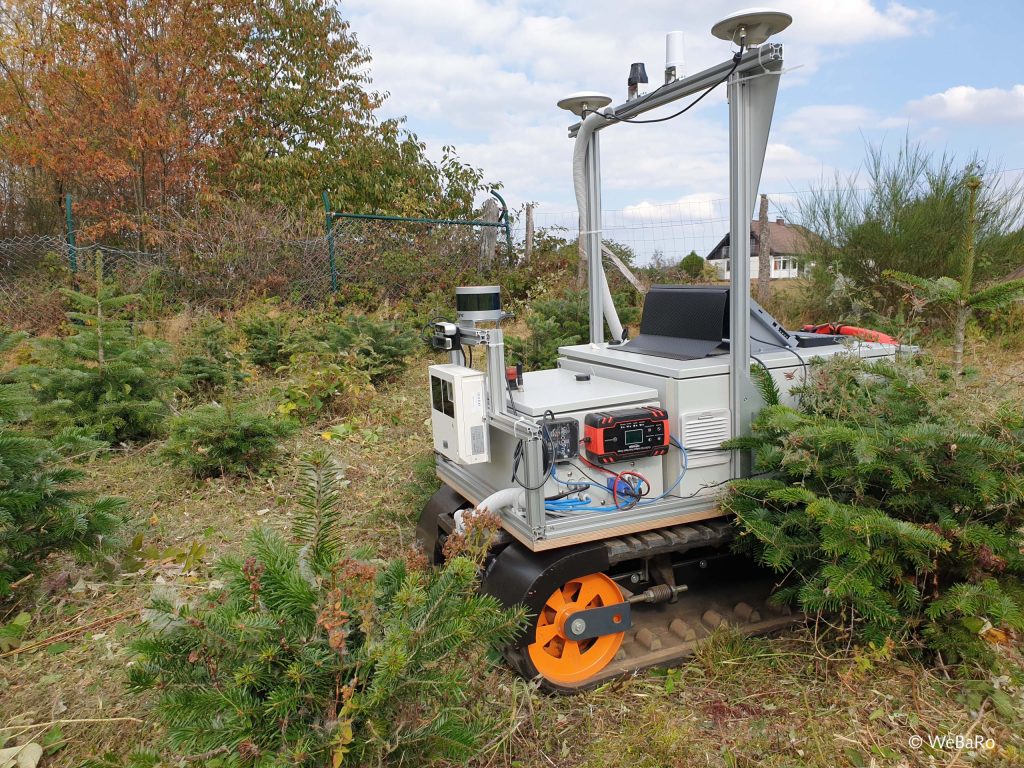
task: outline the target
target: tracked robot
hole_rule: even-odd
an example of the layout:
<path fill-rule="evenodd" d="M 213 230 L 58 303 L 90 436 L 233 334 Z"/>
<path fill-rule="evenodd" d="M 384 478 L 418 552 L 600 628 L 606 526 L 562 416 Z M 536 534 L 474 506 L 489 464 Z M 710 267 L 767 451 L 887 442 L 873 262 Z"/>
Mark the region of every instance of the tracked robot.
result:
<path fill-rule="evenodd" d="M 629 101 L 611 108 L 611 98 L 587 91 L 558 102 L 580 118 L 568 131 L 574 140 L 573 177 L 589 271 L 589 343 L 562 347 L 556 369 L 529 371 L 507 364 L 503 340 L 500 286 L 457 288 L 455 318 L 432 324 L 433 346 L 449 351 L 449 362 L 429 368 L 429 398 L 437 474 L 443 484 L 422 511 L 417 535 L 429 558 L 440 563 L 444 541 L 479 509 L 498 514 L 502 526 L 486 564 L 481 588 L 507 605 L 526 604 L 531 616 L 527 632 L 504 654 L 513 668 L 553 689 L 573 691 L 628 672 L 681 658 L 724 622 L 751 634 L 771 631 L 793 621 L 791 616 L 767 603 L 773 578 L 729 551 L 735 530 L 718 501 L 729 481 L 752 473 L 747 452 L 721 449 L 722 442 L 747 433 L 760 401 L 749 372 L 752 361 L 771 372 L 784 397 L 805 378 L 810 360 L 840 354 L 887 358 L 897 352 L 893 343 L 813 329 L 790 333 L 749 297 L 750 225 L 783 64 L 782 46 L 767 41 L 792 21 L 785 13 L 759 10 L 736 13 L 715 25 L 712 33 L 739 48 L 731 58 L 702 72 L 682 77 L 679 33 L 669 34 L 665 84 L 642 96 L 636 85 L 646 80 L 642 65 L 631 70 Z M 729 101 L 731 285 L 727 286 L 653 286 L 646 296 L 637 338 L 625 339 L 602 266 L 600 133 L 617 125 L 643 123 L 643 114 L 681 99 L 697 100 L 724 83 Z"/>

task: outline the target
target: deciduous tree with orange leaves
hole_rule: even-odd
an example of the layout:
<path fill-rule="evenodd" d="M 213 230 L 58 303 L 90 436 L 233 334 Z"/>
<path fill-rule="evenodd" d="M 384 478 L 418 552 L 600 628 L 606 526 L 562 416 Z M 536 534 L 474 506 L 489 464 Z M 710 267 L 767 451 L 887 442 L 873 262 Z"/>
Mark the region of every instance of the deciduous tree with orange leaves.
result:
<path fill-rule="evenodd" d="M 330 189 L 350 207 L 393 212 L 462 213 L 470 207 L 481 176 L 448 152 L 440 166 L 427 161 L 423 145 L 396 120 L 377 121 L 374 116 L 384 97 L 370 89 L 366 68 L 369 57 L 334 4 L 325 0 L 80 0 L 6 0 L 0 9 L 0 207 L 0 227 L 43 231 L 59 222 L 63 192 L 75 193 L 76 214 L 92 236 L 143 247 L 168 213 L 187 214 L 225 196 L 301 208 L 316 206 L 322 189 Z"/>

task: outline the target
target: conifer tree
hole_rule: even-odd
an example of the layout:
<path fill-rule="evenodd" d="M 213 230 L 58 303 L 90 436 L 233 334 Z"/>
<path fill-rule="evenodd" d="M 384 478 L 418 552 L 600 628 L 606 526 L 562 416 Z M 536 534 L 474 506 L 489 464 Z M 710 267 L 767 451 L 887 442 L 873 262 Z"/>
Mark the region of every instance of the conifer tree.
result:
<path fill-rule="evenodd" d="M 992 311 L 1004 308 L 1024 296 L 1024 278 L 995 283 L 979 290 L 974 287 L 976 260 L 977 200 L 982 180 L 973 176 L 966 181 L 968 192 L 968 202 L 963 242 L 959 254 L 960 275 L 957 279 L 950 277 L 926 278 L 900 271 L 889 270 L 884 273 L 886 277 L 908 289 L 926 304 L 933 304 L 948 312 L 952 322 L 954 362 L 954 373 L 961 374 L 963 367 L 967 325 L 975 311 Z"/>
<path fill-rule="evenodd" d="M 110 537 L 120 521 L 123 501 L 111 498 L 94 498 L 72 486 L 82 473 L 63 465 L 58 450 L 60 445 L 29 436 L 15 427 L 29 415 L 33 402 L 26 387 L 13 383 L 0 383 L 0 604 L 11 597 L 12 585 L 31 573 L 46 556 L 57 551 L 72 550 L 83 554 Z M 17 344 L 24 337 L 0 331 L 0 355 Z M 71 441 L 71 435 L 64 434 L 62 443 L 80 450 L 87 446 L 80 440 Z"/>
<path fill-rule="evenodd" d="M 986 657 L 985 630 L 1024 631 L 1024 555 L 1024 445 L 1020 404 L 1004 409 L 992 423 L 973 426 L 949 403 L 951 384 L 914 362 L 862 360 L 843 356 L 817 367 L 800 394 L 800 409 L 780 405 L 767 380 L 761 390 L 768 404 L 758 415 L 751 438 L 732 441 L 735 446 L 754 449 L 760 477 L 734 482 L 726 502 L 742 530 L 737 546 L 784 576 L 778 596 L 810 613 L 841 615 L 865 640 L 920 637 L 949 660 Z"/>
<path fill-rule="evenodd" d="M 170 746 L 194 761 L 216 758 L 225 765 L 296 766 L 408 764 L 427 765 L 441 759 L 464 760 L 472 755 L 495 724 L 473 712 L 471 694 L 485 695 L 475 678 L 485 665 L 489 645 L 509 642 L 521 625 L 522 613 L 503 611 L 494 599 L 475 592 L 481 558 L 455 557 L 436 572 L 401 560 L 381 563 L 344 555 L 337 535 L 345 501 L 345 486 L 337 460 L 324 453 L 309 456 L 302 465 L 301 511 L 291 541 L 266 529 L 255 530 L 240 555 L 223 558 L 215 569 L 225 585 L 188 604 L 156 599 L 144 637 L 134 646 L 141 656 L 128 672 L 133 689 L 158 691 L 157 713 L 167 729 Z"/>
<path fill-rule="evenodd" d="M 97 253 L 94 294 L 70 290 L 64 292 L 73 309 L 68 314 L 70 333 L 63 337 L 37 340 L 33 364 L 21 368 L 18 373 L 20 379 L 29 383 L 39 405 L 34 414 L 37 423 L 51 431 L 73 426 L 85 428 L 98 438 L 108 441 L 149 439 L 160 431 L 167 409 L 163 399 L 168 387 L 169 346 L 164 343 L 138 335 L 126 315 L 127 308 L 138 296 L 121 294 L 105 280 L 102 258 Z"/>

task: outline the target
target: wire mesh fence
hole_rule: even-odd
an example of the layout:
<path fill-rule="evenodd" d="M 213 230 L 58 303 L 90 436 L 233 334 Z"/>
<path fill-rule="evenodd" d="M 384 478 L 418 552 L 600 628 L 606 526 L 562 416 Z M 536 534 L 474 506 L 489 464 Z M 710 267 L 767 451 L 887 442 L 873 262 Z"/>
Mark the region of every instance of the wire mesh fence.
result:
<path fill-rule="evenodd" d="M 577 211 L 533 209 L 528 217 L 522 209 L 512 221 L 512 244 L 498 237 L 496 250 L 486 256 L 481 249 L 481 227 L 455 227 L 437 223 L 348 219 L 333 222 L 333 247 L 317 220 L 289 219 L 286 212 L 231 210 L 219 218 L 179 219 L 166 224 L 147 250 L 120 249 L 100 244 L 80 244 L 73 253 L 61 236 L 22 237 L 0 241 L 0 324 L 29 329 L 51 328 L 62 320 L 62 289 L 76 287 L 92 271 L 97 255 L 102 256 L 105 275 L 126 292 L 140 293 L 155 306 L 191 304 L 229 308 L 254 296 L 271 296 L 311 306 L 330 299 L 368 309 L 404 301 L 414 303 L 458 285 L 483 280 L 515 284 L 521 275 L 510 277 L 507 271 L 522 265 L 529 241 L 537 251 L 559 251 L 566 279 L 576 279 L 578 220 Z M 721 247 L 729 226 L 728 199 L 699 194 L 664 204 L 643 202 L 620 209 L 603 211 L 602 237 L 617 254 L 636 266 L 677 267 L 691 251 L 703 257 L 728 254 Z M 799 192 L 768 195 L 773 252 L 799 243 L 799 235 L 786 241 L 784 228 L 799 233 L 804 199 Z M 1006 185 L 1009 195 L 1020 196 L 1024 181 Z M 528 237 L 527 220 L 533 223 Z"/>
<path fill-rule="evenodd" d="M 234 231 L 180 229 L 164 234 L 153 251 L 137 251 L 96 244 L 69 246 L 61 236 L 39 236 L 0 240 L 0 325 L 29 330 L 49 329 L 62 322 L 64 307 L 62 289 L 91 289 L 97 263 L 101 258 L 103 276 L 123 292 L 140 294 L 149 309 L 186 304 L 229 308 L 252 297 L 277 297 L 309 306 L 331 299 L 368 308 L 404 300 L 416 301 L 431 293 L 506 268 L 515 259 L 503 242 L 482 270 L 479 235 L 473 227 L 458 228 L 409 222 L 347 221 L 333 230 L 333 259 L 327 236 L 284 239 L 242 229 Z"/>
<path fill-rule="evenodd" d="M 62 237 L 42 235 L 0 240 L 0 324 L 10 327 L 33 330 L 50 327 L 62 320 L 64 308 L 61 290 L 81 287 L 81 282 L 94 274 L 96 264 L 102 259 L 104 275 L 129 294 L 143 291 L 162 272 L 167 260 L 160 254 L 121 249 L 99 244 L 71 247 Z"/>

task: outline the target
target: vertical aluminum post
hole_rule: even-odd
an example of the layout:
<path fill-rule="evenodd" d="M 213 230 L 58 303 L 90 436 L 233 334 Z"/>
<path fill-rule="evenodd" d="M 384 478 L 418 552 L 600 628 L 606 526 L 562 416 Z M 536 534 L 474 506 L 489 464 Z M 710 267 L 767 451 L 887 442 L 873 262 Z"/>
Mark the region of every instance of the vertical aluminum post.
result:
<path fill-rule="evenodd" d="M 543 441 L 538 437 L 531 437 L 526 440 L 524 445 L 525 459 L 525 477 L 524 484 L 528 489 L 526 493 L 526 503 L 527 521 L 530 526 L 534 538 L 544 538 L 546 517 L 543 486 L 545 478 L 543 460 Z"/>
<path fill-rule="evenodd" d="M 507 413 L 508 409 L 506 403 L 505 354 L 502 329 L 496 328 L 486 332 L 485 339 L 487 346 L 487 354 L 488 368 L 487 373 L 488 393 L 490 400 L 490 412 L 497 413 Z"/>
<path fill-rule="evenodd" d="M 586 235 L 584 240 L 588 259 L 588 280 L 589 294 L 590 342 L 595 344 L 604 342 L 604 316 L 602 276 L 601 190 L 599 134 L 596 130 L 590 138 L 587 154 L 586 171 L 587 206 L 587 220 L 581 223 L 585 228 Z"/>
<path fill-rule="evenodd" d="M 755 176 L 752 172 L 751 139 L 750 87 L 744 75 L 737 71 L 731 76 L 728 84 L 730 160 L 730 321 L 730 404 L 732 435 L 736 437 L 749 434 L 752 404 L 751 400 L 752 382 L 750 376 L 750 204 L 753 192 L 750 188 Z M 748 476 L 750 469 L 749 451 L 732 451 L 732 477 Z M 760 167 L 756 176 L 760 178 Z"/>

